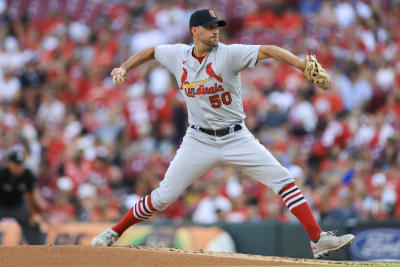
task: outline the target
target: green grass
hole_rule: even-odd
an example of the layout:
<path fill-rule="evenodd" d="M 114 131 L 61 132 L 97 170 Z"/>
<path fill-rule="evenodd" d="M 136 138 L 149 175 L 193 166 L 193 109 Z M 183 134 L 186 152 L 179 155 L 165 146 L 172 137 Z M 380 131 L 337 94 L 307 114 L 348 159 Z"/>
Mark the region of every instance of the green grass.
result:
<path fill-rule="evenodd" d="M 390 264 L 382 263 L 378 263 L 376 264 L 361 265 L 345 264 L 338 264 L 320 265 L 316 265 L 318 264 L 312 265 L 278 265 L 280 266 L 272 265 L 261 265 L 263 266 L 258 265 L 256 266 L 252 265 L 246 266 L 240 265 L 240 266 L 241 267 L 267 267 L 271 266 L 276 267 L 295 267 L 314 266 L 325 266 L 342 267 L 344 266 L 361 267 L 371 266 L 376 267 L 374 266 L 381 267 L 400 267 L 400 264 Z M 215 267 L 239 267 L 239 266 L 214 266 Z"/>
<path fill-rule="evenodd" d="M 265 267 L 269 266 L 280 267 L 289 267 L 287 266 L 295 267 L 314 266 L 330 266 L 337 267 L 341 266 L 341 267 L 345 266 L 360 267 L 372 266 L 375 267 L 400 267 L 400 263 L 384 262 L 376 262 L 376 263 L 369 261 L 371 262 L 366 262 L 366 264 L 360 264 L 362 265 L 356 264 L 348 264 L 344 263 L 340 264 L 318 265 L 317 264 L 313 265 L 310 263 L 307 265 L 278 265 L 280 266 L 272 265 L 265 265 L 261 266 L 257 265 L 257 266 L 252 265 L 244 266 L 241 265 L 240 267 Z M 238 267 L 234 265 L 232 266 L 214 266 L 217 267 Z"/>

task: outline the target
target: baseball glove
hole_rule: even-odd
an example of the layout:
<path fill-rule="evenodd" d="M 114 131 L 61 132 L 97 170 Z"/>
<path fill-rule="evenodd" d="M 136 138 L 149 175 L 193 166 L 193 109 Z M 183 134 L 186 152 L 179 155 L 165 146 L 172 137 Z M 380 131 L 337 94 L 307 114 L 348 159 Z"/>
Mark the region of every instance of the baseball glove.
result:
<path fill-rule="evenodd" d="M 306 79 L 310 81 L 316 85 L 320 88 L 326 90 L 328 90 L 330 86 L 330 77 L 318 62 L 315 56 L 316 55 L 310 55 L 310 54 L 305 58 L 306 66 L 303 73 Z"/>

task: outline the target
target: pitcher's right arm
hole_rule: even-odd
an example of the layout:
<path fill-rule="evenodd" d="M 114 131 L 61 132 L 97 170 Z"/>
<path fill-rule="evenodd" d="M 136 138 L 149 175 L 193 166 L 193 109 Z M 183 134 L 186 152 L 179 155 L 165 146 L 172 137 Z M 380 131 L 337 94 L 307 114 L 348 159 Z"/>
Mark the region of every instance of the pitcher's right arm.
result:
<path fill-rule="evenodd" d="M 112 70 L 111 75 L 115 84 L 119 85 L 125 82 L 127 72 L 136 67 L 151 60 L 155 59 L 155 47 L 150 47 L 139 51 L 134 54 L 119 67 Z"/>

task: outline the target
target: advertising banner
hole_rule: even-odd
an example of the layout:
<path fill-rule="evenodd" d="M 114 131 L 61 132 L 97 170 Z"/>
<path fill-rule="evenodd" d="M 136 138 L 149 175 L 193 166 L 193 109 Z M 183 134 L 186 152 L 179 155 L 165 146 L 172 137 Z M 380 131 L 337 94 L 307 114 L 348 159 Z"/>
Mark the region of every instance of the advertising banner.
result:
<path fill-rule="evenodd" d="M 351 258 L 354 260 L 400 260 L 400 229 L 386 227 L 384 228 L 354 229 L 353 233 L 357 236 L 354 242 L 350 248 Z"/>
<path fill-rule="evenodd" d="M 220 252 L 236 252 L 234 241 L 230 235 L 225 231 L 218 227 L 184 226 L 168 226 L 146 225 L 137 225 L 127 230 L 114 245 L 131 246 L 157 246 L 186 249 L 217 251 Z M 92 238 L 102 232 L 103 230 L 112 226 L 111 224 L 97 223 L 70 223 L 68 224 L 62 224 L 55 226 L 42 226 L 42 230 L 46 233 L 46 244 L 51 245 L 89 245 Z M 0 223 L 0 245 L 13 245 L 24 244 L 19 225 L 14 220 L 8 220 Z"/>

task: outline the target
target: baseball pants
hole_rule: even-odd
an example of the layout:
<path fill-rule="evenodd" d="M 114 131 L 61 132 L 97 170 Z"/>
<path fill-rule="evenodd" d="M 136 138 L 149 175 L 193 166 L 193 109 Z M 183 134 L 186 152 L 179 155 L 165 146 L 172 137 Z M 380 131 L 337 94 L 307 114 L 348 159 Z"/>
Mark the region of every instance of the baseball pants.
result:
<path fill-rule="evenodd" d="M 272 189 L 276 194 L 286 185 L 294 182 L 294 179 L 287 169 L 281 165 L 267 149 L 249 131 L 242 122 L 242 129 L 220 137 L 209 135 L 198 130 L 189 127 L 183 141 L 158 188 L 156 188 L 151 194 L 152 205 L 158 210 L 163 210 L 176 200 L 183 191 L 195 181 L 213 167 L 218 164 L 235 166 L 241 169 L 254 179 L 262 183 Z"/>

